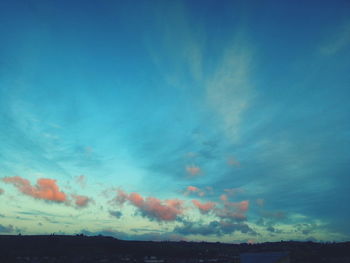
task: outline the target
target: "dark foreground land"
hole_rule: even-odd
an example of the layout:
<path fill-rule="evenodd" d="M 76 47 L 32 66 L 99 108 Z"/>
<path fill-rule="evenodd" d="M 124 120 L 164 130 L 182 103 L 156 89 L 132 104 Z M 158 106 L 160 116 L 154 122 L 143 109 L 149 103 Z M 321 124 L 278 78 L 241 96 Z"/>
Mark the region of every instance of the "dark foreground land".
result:
<path fill-rule="evenodd" d="M 65 236 L 61 235 L 39 236 L 20 236 L 0 235 L 0 261 L 5 263 L 10 262 L 118 262 L 131 263 L 135 262 L 156 263 L 234 263 L 239 262 L 239 255 L 243 253 L 281 252 L 285 251 L 289 253 L 291 263 L 317 263 L 321 262 L 330 263 L 350 263 L 350 242 L 334 243 L 294 242 L 295 241 L 266 243 L 256 244 L 233 244 L 198 242 L 156 242 L 134 241 L 123 241 L 111 237 L 97 236 L 93 237 L 81 236 Z"/>

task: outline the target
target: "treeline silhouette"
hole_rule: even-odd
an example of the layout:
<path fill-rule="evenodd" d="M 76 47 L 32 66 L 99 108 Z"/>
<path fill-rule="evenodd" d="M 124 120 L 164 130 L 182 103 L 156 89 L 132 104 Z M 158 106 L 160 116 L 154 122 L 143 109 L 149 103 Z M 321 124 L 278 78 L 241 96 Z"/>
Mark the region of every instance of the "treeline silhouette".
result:
<path fill-rule="evenodd" d="M 126 241 L 104 236 L 90 236 L 78 235 L 74 236 L 60 235 L 20 235 L 16 236 L 12 235 L 0 235 L 0 262 L 7 262 L 19 256 L 37 257 L 50 256 L 48 257 L 67 256 L 77 256 L 79 255 L 87 257 L 113 255 L 131 255 L 134 260 L 142 262 L 142 258 L 150 255 L 165 259 L 170 258 L 208 258 L 231 258 L 242 253 L 253 252 L 286 251 L 290 252 L 291 262 L 326 262 L 327 259 L 342 259 L 349 261 L 338 261 L 341 262 L 350 262 L 350 258 L 349 254 L 350 250 L 350 242 L 334 243 L 301 242 L 293 241 L 269 242 L 257 244 L 236 244 L 201 242 L 191 242 L 181 241 L 177 242 L 165 241 L 160 242 L 144 241 Z"/>

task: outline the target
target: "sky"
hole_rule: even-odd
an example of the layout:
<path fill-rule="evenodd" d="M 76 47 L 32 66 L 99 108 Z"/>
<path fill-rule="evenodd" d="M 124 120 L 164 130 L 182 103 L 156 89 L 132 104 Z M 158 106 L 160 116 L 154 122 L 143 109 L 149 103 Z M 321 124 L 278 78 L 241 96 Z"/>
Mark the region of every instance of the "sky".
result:
<path fill-rule="evenodd" d="M 350 1 L 195 1 L 97 1 L 5 0 L 0 2 L 0 234 L 64 234 L 107 235 L 126 240 L 180 240 L 239 243 L 244 242 L 254 243 L 285 240 L 344 241 L 350 239 L 350 120 Z"/>

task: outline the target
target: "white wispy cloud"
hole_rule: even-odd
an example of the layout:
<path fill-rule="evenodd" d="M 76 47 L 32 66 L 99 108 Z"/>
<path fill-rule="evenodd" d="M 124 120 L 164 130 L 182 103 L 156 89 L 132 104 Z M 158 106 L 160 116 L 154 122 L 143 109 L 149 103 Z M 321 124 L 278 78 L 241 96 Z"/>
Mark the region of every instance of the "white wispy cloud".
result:
<path fill-rule="evenodd" d="M 222 60 L 213 74 L 206 84 L 206 95 L 210 106 L 218 115 L 221 121 L 221 124 L 225 134 L 233 142 L 237 140 L 239 136 L 239 127 L 244 113 L 250 105 L 252 98 L 252 84 L 250 80 L 250 73 L 252 61 L 252 52 L 249 48 L 240 44 L 234 44 L 224 52 Z"/>
<path fill-rule="evenodd" d="M 327 36 L 327 40 L 320 48 L 320 53 L 328 56 L 333 55 L 345 48 L 350 46 L 350 20 L 346 20 L 348 21 L 343 22 L 334 32 Z"/>

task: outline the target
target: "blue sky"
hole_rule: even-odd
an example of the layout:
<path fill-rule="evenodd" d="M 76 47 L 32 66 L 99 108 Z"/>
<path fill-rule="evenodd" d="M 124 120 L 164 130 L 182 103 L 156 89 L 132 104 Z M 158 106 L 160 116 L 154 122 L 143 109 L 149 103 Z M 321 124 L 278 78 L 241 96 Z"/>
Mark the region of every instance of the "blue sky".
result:
<path fill-rule="evenodd" d="M 350 106 L 348 102 L 350 81 L 350 5 L 348 1 L 104 1 L 0 1 L 0 234 L 86 233 L 92 235 L 100 233 L 126 239 L 157 240 L 198 240 L 232 242 L 256 242 L 288 240 L 344 241 L 350 237 L 349 187 L 350 155 Z"/>

